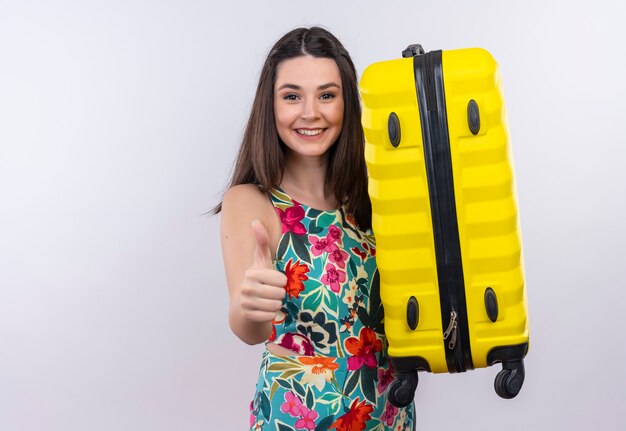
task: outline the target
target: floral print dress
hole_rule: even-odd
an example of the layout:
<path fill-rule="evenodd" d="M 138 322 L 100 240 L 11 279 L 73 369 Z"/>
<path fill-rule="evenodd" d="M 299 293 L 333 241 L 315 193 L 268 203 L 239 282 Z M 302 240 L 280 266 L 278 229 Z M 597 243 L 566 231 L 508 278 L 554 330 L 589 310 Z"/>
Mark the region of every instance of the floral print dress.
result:
<path fill-rule="evenodd" d="M 250 430 L 306 431 L 336 430 L 341 431 L 387 430 L 414 431 L 414 405 L 399 409 L 388 403 L 385 390 L 395 377 L 387 357 L 383 323 L 383 311 L 379 291 L 379 279 L 375 257 L 375 242 L 371 231 L 363 232 L 358 229 L 354 219 L 341 208 L 335 211 L 321 211 L 296 202 L 280 189 L 271 190 L 271 200 L 282 222 L 282 233 L 277 252 L 276 269 L 285 273 L 288 280 L 285 300 L 273 323 L 273 329 L 269 340 L 295 352 L 293 356 L 275 355 L 266 350 L 263 354 L 255 395 L 251 403 Z"/>

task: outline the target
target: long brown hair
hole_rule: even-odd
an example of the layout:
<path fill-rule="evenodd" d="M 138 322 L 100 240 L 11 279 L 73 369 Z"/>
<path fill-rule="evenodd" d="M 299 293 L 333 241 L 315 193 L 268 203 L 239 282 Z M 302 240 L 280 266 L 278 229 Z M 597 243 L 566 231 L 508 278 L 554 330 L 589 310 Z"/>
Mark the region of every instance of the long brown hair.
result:
<path fill-rule="evenodd" d="M 371 228 L 371 205 L 367 189 L 367 172 L 364 157 L 364 142 L 357 77 L 354 65 L 348 53 L 338 39 L 328 31 L 319 27 L 294 29 L 280 38 L 272 48 L 263 66 L 250 115 L 236 160 L 233 173 L 228 188 L 241 184 L 255 184 L 267 194 L 271 188 L 279 185 L 283 172 L 285 157 L 285 146 L 280 139 L 276 127 L 274 113 L 274 90 L 277 66 L 284 60 L 304 55 L 333 59 L 338 66 L 342 83 L 344 104 L 344 112 L 342 128 L 338 139 L 329 150 L 326 178 L 326 186 L 333 191 L 337 200 L 345 205 L 347 212 L 353 215 L 361 229 L 365 230 Z M 221 211 L 221 202 L 212 211 L 215 215 Z"/>

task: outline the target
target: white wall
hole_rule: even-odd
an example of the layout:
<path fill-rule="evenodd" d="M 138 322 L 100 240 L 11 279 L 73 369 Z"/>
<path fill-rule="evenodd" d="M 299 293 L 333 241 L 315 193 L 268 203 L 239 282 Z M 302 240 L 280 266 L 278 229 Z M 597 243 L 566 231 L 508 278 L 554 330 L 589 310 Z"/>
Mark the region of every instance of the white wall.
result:
<path fill-rule="evenodd" d="M 252 99 L 262 61 L 275 39 L 295 26 L 321 24 L 333 31 L 351 52 L 359 73 L 371 62 L 398 57 L 406 44 L 420 42 L 427 50 L 479 46 L 489 49 L 501 65 L 512 136 L 524 240 L 532 340 L 525 385 L 516 400 L 500 400 L 491 389 L 495 368 L 451 376 L 422 374 L 417 394 L 419 429 L 622 430 L 626 390 L 624 319 L 625 287 L 626 140 L 624 134 L 626 7 L 623 1 L 337 1 L 231 1 L 215 6 L 208 0 L 0 1 L 0 429 L 4 431 L 245 430 L 248 404 L 253 393 L 262 346 L 246 347 L 229 332 L 226 315 L 227 295 L 218 240 L 218 217 L 202 216 L 216 203 L 225 185 Z"/>

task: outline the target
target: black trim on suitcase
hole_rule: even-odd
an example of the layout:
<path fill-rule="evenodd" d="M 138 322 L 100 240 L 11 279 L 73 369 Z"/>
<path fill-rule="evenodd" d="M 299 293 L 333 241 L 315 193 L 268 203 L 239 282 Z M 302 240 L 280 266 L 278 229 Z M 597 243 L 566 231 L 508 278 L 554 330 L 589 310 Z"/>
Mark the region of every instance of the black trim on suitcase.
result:
<path fill-rule="evenodd" d="M 394 370 L 401 372 L 424 371 L 431 372 L 431 368 L 427 360 L 421 357 L 417 357 L 413 356 L 409 357 L 391 357 L 390 355 L 389 359 L 391 363 Z"/>
<path fill-rule="evenodd" d="M 421 123 L 432 216 L 439 287 L 441 303 L 441 315 L 443 328 L 449 328 L 448 334 L 453 336 L 448 342 L 444 340 L 447 365 L 450 372 L 462 372 L 474 368 L 471 356 L 464 281 L 455 200 L 453 177 L 444 89 L 441 51 L 433 51 L 423 55 L 415 55 L 414 60 L 414 72 Z"/>
<path fill-rule="evenodd" d="M 526 342 L 521 344 L 515 345 L 495 347 L 490 350 L 487 356 L 487 364 L 491 366 L 497 363 L 502 363 L 522 360 L 527 354 L 529 346 L 529 342 Z"/>

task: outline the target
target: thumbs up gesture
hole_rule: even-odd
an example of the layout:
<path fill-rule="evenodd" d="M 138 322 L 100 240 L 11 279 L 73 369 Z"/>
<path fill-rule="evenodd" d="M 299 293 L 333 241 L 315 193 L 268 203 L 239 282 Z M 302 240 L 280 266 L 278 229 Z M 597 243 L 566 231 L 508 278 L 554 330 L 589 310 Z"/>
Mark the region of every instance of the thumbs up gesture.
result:
<path fill-rule="evenodd" d="M 256 244 L 252 264 L 245 272 L 240 293 L 240 303 L 243 316 L 254 322 L 270 322 L 274 319 L 275 313 L 279 311 L 286 293 L 284 287 L 288 281 L 285 274 L 273 268 L 271 253 L 269 245 L 269 235 L 264 226 L 258 220 L 254 220 L 251 225 Z"/>

